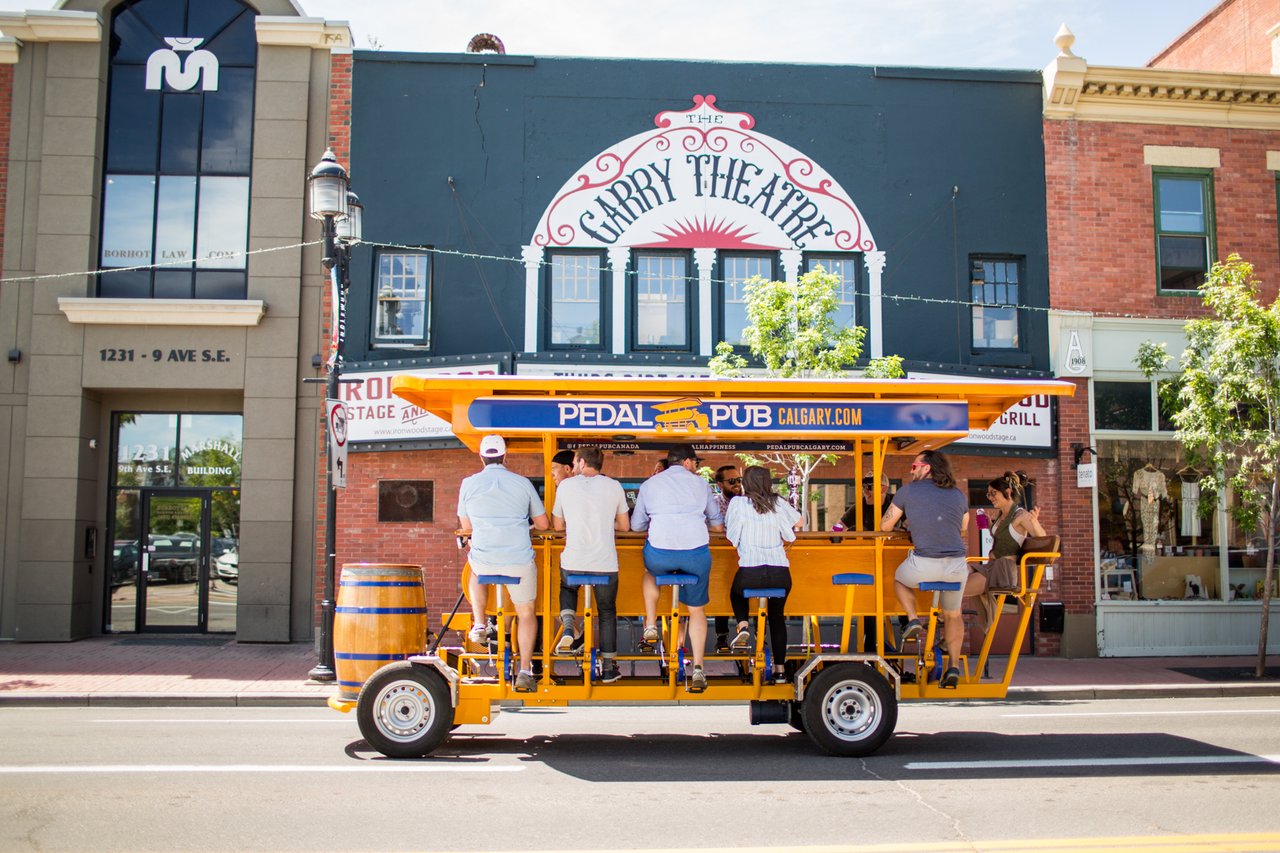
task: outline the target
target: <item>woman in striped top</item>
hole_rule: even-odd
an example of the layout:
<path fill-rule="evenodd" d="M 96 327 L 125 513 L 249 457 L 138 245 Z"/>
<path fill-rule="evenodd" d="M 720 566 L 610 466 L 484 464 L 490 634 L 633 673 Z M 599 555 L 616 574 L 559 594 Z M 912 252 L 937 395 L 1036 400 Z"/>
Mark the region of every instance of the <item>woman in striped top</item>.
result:
<path fill-rule="evenodd" d="M 730 589 L 730 601 L 737 624 L 737 634 L 732 644 L 736 651 L 747 648 L 750 641 L 749 603 L 742 593 L 744 589 L 781 588 L 790 593 L 791 579 L 786 549 L 802 523 L 801 515 L 774 492 L 770 472 L 764 467 L 750 466 L 743 473 L 743 494 L 730 500 L 726 513 L 726 536 L 737 549 L 739 567 Z M 784 683 L 787 635 L 784 611 L 785 597 L 768 599 L 767 620 L 774 665 L 774 683 Z"/>

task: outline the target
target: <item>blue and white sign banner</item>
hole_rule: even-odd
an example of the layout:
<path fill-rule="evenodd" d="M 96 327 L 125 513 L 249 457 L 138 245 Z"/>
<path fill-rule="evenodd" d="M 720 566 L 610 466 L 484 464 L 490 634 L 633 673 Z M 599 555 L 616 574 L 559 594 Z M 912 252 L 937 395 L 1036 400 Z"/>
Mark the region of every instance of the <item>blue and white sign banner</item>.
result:
<path fill-rule="evenodd" d="M 467 413 L 472 426 L 481 430 L 588 434 L 630 432 L 672 435 L 777 433 L 791 435 L 899 434 L 903 435 L 968 434 L 968 404 L 962 401 L 914 402 L 839 400 L 751 400 L 680 398 L 670 400 L 545 397 L 491 397 L 474 399 Z"/>

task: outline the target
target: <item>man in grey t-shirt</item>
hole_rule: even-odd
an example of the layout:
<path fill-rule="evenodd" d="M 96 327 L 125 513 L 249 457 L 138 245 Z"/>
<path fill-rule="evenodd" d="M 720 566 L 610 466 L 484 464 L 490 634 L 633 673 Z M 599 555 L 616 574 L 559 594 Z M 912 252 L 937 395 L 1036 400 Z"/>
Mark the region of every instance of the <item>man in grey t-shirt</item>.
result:
<path fill-rule="evenodd" d="M 963 586 L 968 573 L 964 535 L 967 529 L 968 507 L 966 495 L 957 486 L 946 457 L 938 451 L 926 450 L 916 456 L 911 466 L 912 481 L 897 491 L 881 522 L 881 530 L 890 532 L 905 513 L 911 534 L 913 547 L 895 573 L 894 592 L 910 621 L 903 632 L 903 642 L 919 637 L 925 627 L 917 617 L 916 592 L 924 581 L 947 581 L 960 583 L 959 590 L 940 593 L 940 607 L 943 613 L 945 639 L 951 665 L 944 674 L 941 687 L 955 687 L 961 675 L 958 666 L 963 645 L 963 627 L 962 614 Z"/>
<path fill-rule="evenodd" d="M 622 676 L 615 660 L 617 651 L 617 619 L 618 561 L 614 533 L 630 530 L 627 502 L 623 489 L 617 481 L 600 474 L 604 454 L 596 447 L 583 447 L 574 452 L 573 477 L 562 480 L 556 493 L 552 514 L 555 529 L 566 531 L 565 547 L 561 557 L 560 618 L 564 629 L 556 649 L 558 654 L 567 654 L 572 646 L 578 595 L 577 588 L 569 586 L 564 579 L 566 572 L 610 574 L 609 583 L 592 587 L 598 610 L 600 628 L 599 641 L 602 659 L 601 680 L 606 683 L 618 680 Z"/>

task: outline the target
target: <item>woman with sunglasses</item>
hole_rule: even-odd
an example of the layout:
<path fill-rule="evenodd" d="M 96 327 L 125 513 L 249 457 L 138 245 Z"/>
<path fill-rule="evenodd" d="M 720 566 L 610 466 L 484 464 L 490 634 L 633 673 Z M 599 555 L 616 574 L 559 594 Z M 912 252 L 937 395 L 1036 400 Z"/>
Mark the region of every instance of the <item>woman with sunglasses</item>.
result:
<path fill-rule="evenodd" d="M 1015 588 L 1019 585 L 1018 562 L 1021 546 L 1028 536 L 1046 536 L 1045 531 L 1038 519 L 1038 509 L 1028 511 L 1022 504 L 1028 482 L 1026 475 L 1019 472 L 1008 471 L 989 482 L 986 495 L 997 512 L 992 530 L 993 544 L 986 563 L 979 564 L 967 579 L 964 593 L 966 597 L 978 596 L 983 606 L 984 627 L 990 624 L 994 602 L 990 596 L 983 595 L 990 588 Z"/>
<path fill-rule="evenodd" d="M 774 492 L 770 472 L 765 467 L 751 466 L 745 470 L 742 480 L 743 494 L 730 499 L 726 516 L 726 536 L 737 549 L 739 566 L 730 590 L 730 599 L 738 630 L 732 646 L 745 649 L 750 641 L 749 603 L 742 590 L 762 588 L 780 588 L 790 593 L 791 578 L 786 550 L 802 523 L 801 514 Z M 767 599 L 767 624 L 773 657 L 773 683 L 784 683 L 787 637 L 784 597 Z"/>

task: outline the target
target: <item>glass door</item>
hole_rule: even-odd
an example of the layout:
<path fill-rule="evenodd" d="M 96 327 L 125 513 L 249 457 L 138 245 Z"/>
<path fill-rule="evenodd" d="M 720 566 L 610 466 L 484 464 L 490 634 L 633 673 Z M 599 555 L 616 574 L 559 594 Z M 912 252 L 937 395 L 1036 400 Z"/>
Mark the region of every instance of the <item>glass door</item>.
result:
<path fill-rule="evenodd" d="M 209 496 L 207 492 L 196 494 L 143 490 L 142 520 L 145 535 L 141 543 L 139 630 L 200 632 L 206 630 L 206 597 L 204 593 L 208 577 L 209 533 Z"/>

